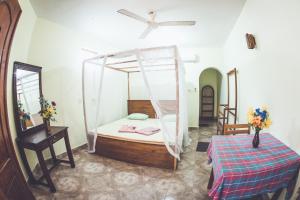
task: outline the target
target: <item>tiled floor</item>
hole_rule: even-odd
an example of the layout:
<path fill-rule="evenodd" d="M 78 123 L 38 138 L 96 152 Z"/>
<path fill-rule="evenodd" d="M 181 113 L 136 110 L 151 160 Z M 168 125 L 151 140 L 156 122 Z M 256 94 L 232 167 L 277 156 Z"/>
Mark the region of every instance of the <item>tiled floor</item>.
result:
<path fill-rule="evenodd" d="M 68 199 L 77 200 L 197 200 L 208 200 L 206 185 L 207 186 L 210 171 L 210 167 L 207 163 L 207 158 L 206 153 L 196 152 L 196 148 L 198 141 L 209 141 L 212 134 L 216 133 L 216 129 L 212 126 L 190 131 L 190 135 L 192 139 L 192 144 L 186 149 L 182 155 L 182 159 L 179 163 L 178 170 L 174 171 L 139 166 L 104 158 L 97 155 L 88 154 L 84 149 L 75 151 L 74 154 L 76 164 L 76 168 L 72 169 L 68 166 L 60 166 L 53 170 L 51 174 L 53 180 L 57 188 L 57 192 L 53 194 L 43 187 L 32 187 L 32 190 L 37 200 L 70 200 Z"/>

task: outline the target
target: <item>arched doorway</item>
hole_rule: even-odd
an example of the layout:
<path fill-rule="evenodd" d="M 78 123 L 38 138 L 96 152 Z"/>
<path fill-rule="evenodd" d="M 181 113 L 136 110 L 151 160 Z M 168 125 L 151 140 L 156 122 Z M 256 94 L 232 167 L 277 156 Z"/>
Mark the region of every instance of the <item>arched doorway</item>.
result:
<path fill-rule="evenodd" d="M 215 121 L 216 121 L 218 112 L 218 106 L 220 102 L 221 91 L 222 75 L 217 69 L 213 68 L 208 68 L 204 70 L 200 73 L 199 80 L 199 126 L 201 126 L 209 124 Z"/>

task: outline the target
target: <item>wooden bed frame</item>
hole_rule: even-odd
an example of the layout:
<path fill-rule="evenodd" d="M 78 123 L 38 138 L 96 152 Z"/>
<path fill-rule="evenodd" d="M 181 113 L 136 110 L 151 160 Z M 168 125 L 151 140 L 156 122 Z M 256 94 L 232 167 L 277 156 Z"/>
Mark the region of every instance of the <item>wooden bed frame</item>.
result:
<path fill-rule="evenodd" d="M 135 140 L 126 138 L 109 136 L 99 133 L 96 142 L 96 154 L 110 158 L 131 163 L 145 166 L 163 168 L 176 170 L 177 166 L 177 159 L 172 156 L 167 150 L 163 142 L 154 142 Z M 150 118 L 155 118 L 155 112 L 150 101 L 151 100 L 128 100 L 128 114 L 134 113 L 138 112 L 148 114 Z"/>

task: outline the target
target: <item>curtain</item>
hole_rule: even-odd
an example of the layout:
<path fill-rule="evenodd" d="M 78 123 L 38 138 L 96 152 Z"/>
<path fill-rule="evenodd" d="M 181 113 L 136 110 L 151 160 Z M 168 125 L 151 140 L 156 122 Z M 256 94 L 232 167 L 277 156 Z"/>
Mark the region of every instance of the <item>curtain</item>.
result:
<path fill-rule="evenodd" d="M 178 80 L 179 88 L 179 114 L 180 130 L 178 131 L 182 132 L 183 140 L 183 146 L 186 147 L 190 145 L 191 143 L 191 138 L 189 137 L 188 128 L 188 116 L 187 109 L 188 111 L 187 104 L 187 88 L 185 78 L 185 71 L 183 63 L 179 55 L 179 53 L 177 53 L 178 66 L 179 82 Z"/>
<path fill-rule="evenodd" d="M 97 136 L 97 130 L 99 123 L 99 118 L 101 113 L 100 110 L 101 101 L 101 97 L 105 67 L 106 62 L 107 58 L 105 56 L 101 63 L 101 60 L 96 60 L 92 62 L 84 62 L 82 70 L 82 87 L 83 97 L 84 115 L 84 119 L 87 139 L 88 145 L 88 152 L 92 153 L 95 152 L 95 147 Z M 100 64 L 96 64 L 99 62 Z"/>
<path fill-rule="evenodd" d="M 186 146 L 190 143 L 190 139 L 188 135 L 187 110 L 186 99 L 186 91 L 183 66 L 178 54 L 177 48 L 162 48 L 164 49 L 156 48 L 158 49 L 144 50 L 140 50 L 136 52 L 139 65 L 151 102 L 160 121 L 165 144 L 170 154 L 180 160 L 180 153 L 182 150 L 182 146 Z"/>

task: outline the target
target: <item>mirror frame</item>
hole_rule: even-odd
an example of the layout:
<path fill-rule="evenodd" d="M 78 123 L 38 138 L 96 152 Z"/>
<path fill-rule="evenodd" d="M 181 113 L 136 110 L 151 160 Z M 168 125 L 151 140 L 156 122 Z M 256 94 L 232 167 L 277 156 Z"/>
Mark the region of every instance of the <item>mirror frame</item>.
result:
<path fill-rule="evenodd" d="M 12 89 L 13 95 L 13 104 L 14 112 L 15 124 L 17 132 L 17 136 L 19 137 L 23 137 L 30 134 L 34 133 L 46 128 L 45 121 L 41 124 L 31 128 L 24 130 L 22 130 L 22 129 L 19 116 L 18 107 L 17 87 L 17 70 L 24 70 L 28 71 L 37 72 L 39 77 L 39 89 L 40 97 L 44 96 L 43 95 L 42 90 L 42 77 L 41 75 L 42 67 L 36 66 L 29 64 L 24 63 L 15 61 L 17 62 L 14 62 L 13 73 L 13 91 Z"/>

